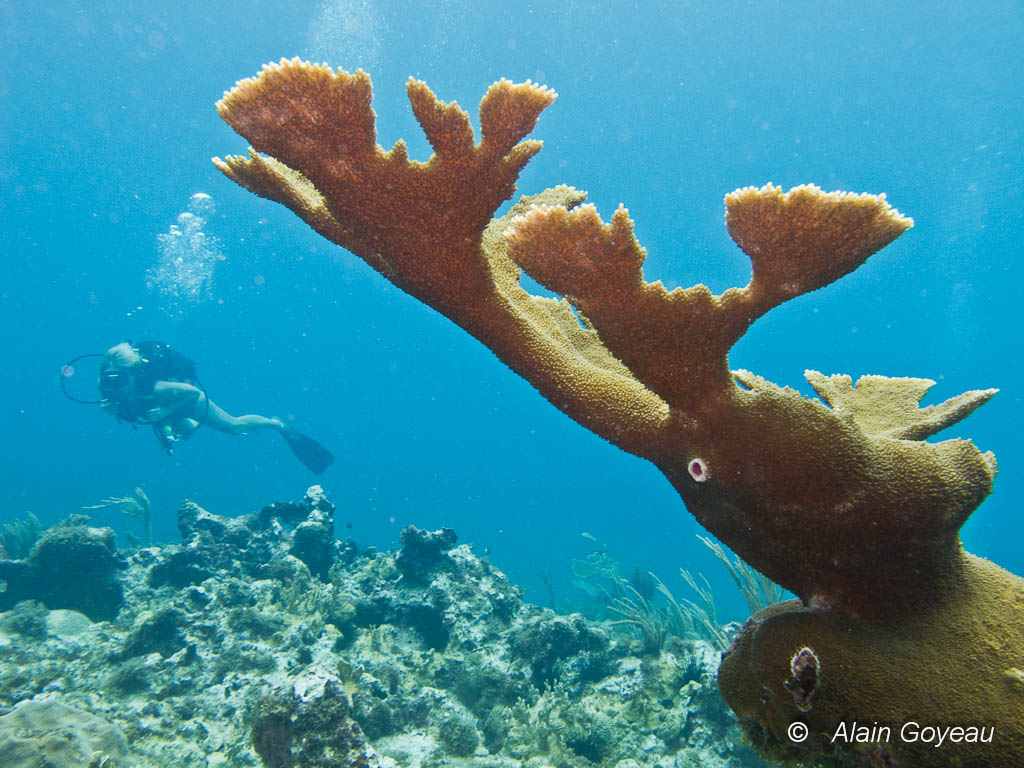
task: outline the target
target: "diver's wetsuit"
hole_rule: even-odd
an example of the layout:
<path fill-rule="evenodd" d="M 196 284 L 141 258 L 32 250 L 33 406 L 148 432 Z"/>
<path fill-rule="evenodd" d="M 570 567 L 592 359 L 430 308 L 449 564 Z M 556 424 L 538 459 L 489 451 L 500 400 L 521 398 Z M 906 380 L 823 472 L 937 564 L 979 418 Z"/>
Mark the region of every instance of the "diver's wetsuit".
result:
<path fill-rule="evenodd" d="M 149 424 L 163 447 L 169 453 L 173 452 L 173 444 L 178 436 L 178 431 L 165 420 L 154 422 L 145 420 L 145 413 L 158 406 L 155 394 L 155 386 L 159 381 L 186 382 L 204 391 L 196 375 L 196 363 L 165 343 L 157 341 L 132 342 L 132 346 L 141 357 L 143 363 L 133 371 L 135 379 L 133 396 L 125 397 L 124 392 L 112 386 L 104 387 L 104 381 L 110 381 L 101 377 L 101 394 L 117 406 L 116 416 L 120 420 L 134 425 Z M 184 436 L 190 435 L 194 428 Z"/>

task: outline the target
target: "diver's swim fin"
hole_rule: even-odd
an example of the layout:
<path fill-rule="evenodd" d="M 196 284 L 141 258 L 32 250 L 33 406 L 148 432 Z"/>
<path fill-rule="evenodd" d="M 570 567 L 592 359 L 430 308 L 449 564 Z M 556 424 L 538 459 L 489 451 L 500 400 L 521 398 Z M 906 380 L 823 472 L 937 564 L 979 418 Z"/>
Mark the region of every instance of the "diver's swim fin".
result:
<path fill-rule="evenodd" d="M 331 452 L 311 438 L 289 427 L 285 427 L 280 433 L 294 454 L 309 470 L 318 475 L 325 471 L 335 459 Z"/>

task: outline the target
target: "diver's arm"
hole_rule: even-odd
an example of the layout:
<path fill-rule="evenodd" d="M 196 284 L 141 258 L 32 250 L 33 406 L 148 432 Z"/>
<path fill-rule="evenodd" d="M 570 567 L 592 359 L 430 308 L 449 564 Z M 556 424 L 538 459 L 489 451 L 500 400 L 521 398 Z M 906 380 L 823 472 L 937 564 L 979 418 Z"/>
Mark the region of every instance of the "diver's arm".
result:
<path fill-rule="evenodd" d="M 205 397 L 202 390 L 190 384 L 182 382 L 170 382 L 160 380 L 154 386 L 154 398 L 158 405 L 146 413 L 147 420 L 151 422 L 159 422 L 178 415 L 192 415 L 195 411 L 196 407 Z"/>

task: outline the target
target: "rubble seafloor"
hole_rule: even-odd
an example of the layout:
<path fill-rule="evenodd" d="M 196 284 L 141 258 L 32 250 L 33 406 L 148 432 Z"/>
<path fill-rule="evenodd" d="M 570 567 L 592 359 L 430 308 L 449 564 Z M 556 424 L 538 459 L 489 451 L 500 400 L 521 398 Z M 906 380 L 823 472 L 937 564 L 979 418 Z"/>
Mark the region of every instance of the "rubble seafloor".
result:
<path fill-rule="evenodd" d="M 720 654 L 701 640 L 670 637 L 659 651 L 645 653 L 626 628 L 529 604 L 503 573 L 446 529 L 431 532 L 407 527 L 396 552 L 383 552 L 334 538 L 333 506 L 315 485 L 300 503 L 277 503 L 244 517 L 221 517 L 185 501 L 177 514 L 183 543 L 116 551 L 110 529 L 91 528 L 81 517 L 45 531 L 28 558 L 0 563 L 0 671 L 0 748 L 5 768 L 228 768 L 248 766 L 315 768 L 350 766 L 553 768 L 749 768 L 765 765 L 742 740 L 736 720 L 723 702 L 715 682 Z"/>

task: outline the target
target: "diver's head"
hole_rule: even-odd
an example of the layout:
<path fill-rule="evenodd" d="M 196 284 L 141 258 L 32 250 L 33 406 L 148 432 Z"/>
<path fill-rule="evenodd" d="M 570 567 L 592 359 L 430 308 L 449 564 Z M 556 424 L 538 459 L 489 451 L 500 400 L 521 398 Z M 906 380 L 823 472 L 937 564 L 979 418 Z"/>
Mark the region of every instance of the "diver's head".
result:
<path fill-rule="evenodd" d="M 104 401 L 115 401 L 123 398 L 134 388 L 136 373 L 143 361 L 137 350 L 129 342 L 123 342 L 111 348 L 104 354 L 100 364 L 97 384 Z"/>

